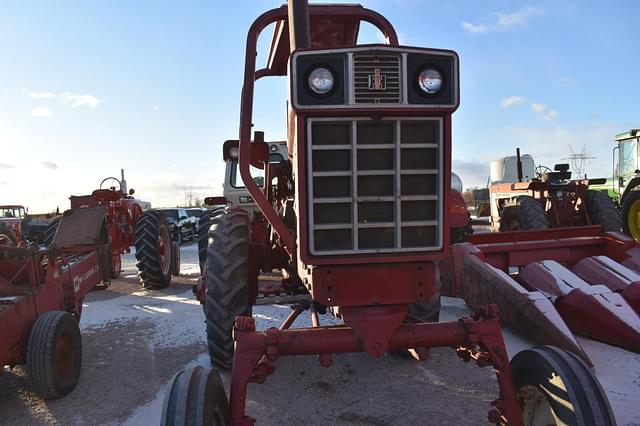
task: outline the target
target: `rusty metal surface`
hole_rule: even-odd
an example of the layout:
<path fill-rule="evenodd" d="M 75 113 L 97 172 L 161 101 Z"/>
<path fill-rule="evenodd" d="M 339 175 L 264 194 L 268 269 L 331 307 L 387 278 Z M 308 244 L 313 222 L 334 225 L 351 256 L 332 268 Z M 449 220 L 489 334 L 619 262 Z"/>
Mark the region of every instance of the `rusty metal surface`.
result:
<path fill-rule="evenodd" d="M 52 245 L 58 248 L 77 245 L 93 245 L 106 241 L 106 235 L 103 234 L 107 211 L 106 207 L 102 206 L 89 208 L 75 209 L 65 212 L 55 235 Z"/>

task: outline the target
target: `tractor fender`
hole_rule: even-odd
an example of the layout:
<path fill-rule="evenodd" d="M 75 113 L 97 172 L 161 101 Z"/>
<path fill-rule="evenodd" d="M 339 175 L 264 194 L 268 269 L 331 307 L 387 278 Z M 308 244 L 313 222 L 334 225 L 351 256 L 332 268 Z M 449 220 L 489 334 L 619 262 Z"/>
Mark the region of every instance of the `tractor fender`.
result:
<path fill-rule="evenodd" d="M 449 210 L 450 218 L 450 227 L 455 228 L 461 228 L 466 227 L 469 223 L 469 214 L 465 202 L 461 193 L 454 189 L 450 189 L 450 206 Z"/>
<path fill-rule="evenodd" d="M 637 175 L 632 178 L 627 184 L 621 197 L 620 198 L 619 204 L 622 205 L 625 199 L 631 191 L 633 191 L 635 188 L 640 187 L 640 176 Z"/>

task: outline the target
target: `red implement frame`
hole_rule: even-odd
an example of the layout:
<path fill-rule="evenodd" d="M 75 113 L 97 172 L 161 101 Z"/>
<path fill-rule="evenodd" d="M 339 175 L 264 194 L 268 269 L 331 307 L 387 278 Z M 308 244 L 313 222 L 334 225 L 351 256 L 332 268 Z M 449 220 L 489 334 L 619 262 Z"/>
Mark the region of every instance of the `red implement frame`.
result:
<path fill-rule="evenodd" d="M 83 297 L 106 277 L 104 261 L 109 252 L 108 244 L 101 244 L 97 242 L 93 244 L 66 245 L 59 249 L 53 250 L 39 249 L 35 247 L 24 248 L 0 245 L 0 366 L 24 364 L 30 331 L 38 316 L 49 311 L 68 311 L 80 320 Z M 104 220 L 104 210 L 100 207 L 96 213 L 99 220 Z M 79 234 L 83 234 L 82 228 L 76 228 Z M 92 232 L 89 226 L 86 232 Z"/>

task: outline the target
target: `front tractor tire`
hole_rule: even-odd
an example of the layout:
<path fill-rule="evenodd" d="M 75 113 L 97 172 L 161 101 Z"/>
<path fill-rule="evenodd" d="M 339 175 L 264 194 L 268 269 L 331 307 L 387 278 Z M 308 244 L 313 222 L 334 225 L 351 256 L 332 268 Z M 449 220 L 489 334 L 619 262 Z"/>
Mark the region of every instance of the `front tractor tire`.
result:
<path fill-rule="evenodd" d="M 622 231 L 623 226 L 620 213 L 609 196 L 604 192 L 592 190 L 589 190 L 587 194 L 587 211 L 592 222 L 595 224 L 601 225 L 605 232 L 618 232 Z"/>
<path fill-rule="evenodd" d="M 250 228 L 250 222 L 248 213 L 241 209 L 228 209 L 221 212 L 212 219 L 210 228 L 208 232 L 208 240 L 206 266 L 206 286 L 205 309 L 208 346 L 212 365 L 219 369 L 231 369 L 234 346 L 232 332 L 236 316 L 250 316 L 251 309 L 250 302 L 249 266 Z"/>
<path fill-rule="evenodd" d="M 631 236 L 636 240 L 640 240 L 640 191 L 632 190 L 624 198 L 622 205 L 621 213 L 623 225 L 623 231 L 627 234 Z"/>
<path fill-rule="evenodd" d="M 28 342 L 27 349 L 26 365 L 29 383 L 32 390 L 43 399 L 55 399 L 63 397 L 74 389 L 78 382 L 81 368 L 82 352 L 82 341 L 78 322 L 71 313 L 60 311 L 49 311 L 39 316 L 33 325 Z"/>
<path fill-rule="evenodd" d="M 170 284 L 172 275 L 172 264 L 175 256 L 173 253 L 174 245 L 172 244 L 171 233 L 168 223 L 162 214 L 155 210 L 150 210 L 142 213 L 136 225 L 135 234 L 135 244 L 138 273 L 142 287 L 150 289 L 160 289 L 165 288 Z"/>
<path fill-rule="evenodd" d="M 573 354 L 551 346 L 539 346 L 519 352 L 511 361 L 512 374 L 523 416 L 524 426 L 549 425 L 591 425 L 606 426 L 615 425 L 616 422 L 605 393 L 594 374 L 583 361 Z"/>
<path fill-rule="evenodd" d="M 528 230 L 541 230 L 550 228 L 550 224 L 543 206 L 539 201 L 529 196 L 519 196 L 517 202 L 518 204 L 505 207 L 502 212 L 500 222 L 500 232 Z"/>
<path fill-rule="evenodd" d="M 224 385 L 217 371 L 199 366 L 177 373 L 174 377 L 164 400 L 161 426 L 226 426 L 228 422 L 229 405 L 225 390 Z"/>

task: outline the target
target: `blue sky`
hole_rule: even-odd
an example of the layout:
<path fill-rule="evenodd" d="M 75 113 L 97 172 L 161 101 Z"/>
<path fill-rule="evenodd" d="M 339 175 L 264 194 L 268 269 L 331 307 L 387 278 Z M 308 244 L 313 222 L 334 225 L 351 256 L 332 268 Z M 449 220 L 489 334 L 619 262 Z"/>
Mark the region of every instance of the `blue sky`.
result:
<path fill-rule="evenodd" d="M 186 189 L 200 197 L 221 192 L 224 165 L 221 158 L 222 141 L 237 137 L 245 39 L 248 26 L 263 11 L 280 5 L 284 0 L 216 1 L 13 1 L 0 3 L 0 203 L 23 203 L 36 212 L 68 207 L 68 195 L 91 192 L 102 178 L 126 170 L 129 186 L 158 207 L 181 203 Z M 518 145 L 538 162 L 550 165 L 569 155 L 569 144 L 576 152 L 585 149 L 596 158 L 586 165 L 589 175 L 611 175 L 613 135 L 640 125 L 638 100 L 640 93 L 638 44 L 640 37 L 633 20 L 640 14 L 639 1 L 596 2 L 558 1 L 473 1 L 441 2 L 421 0 L 365 0 L 361 3 L 384 14 L 396 27 L 402 44 L 455 49 L 461 57 L 461 106 L 454 116 L 454 168 L 468 186 L 485 184 L 490 159 L 513 153 Z M 272 140 L 284 138 L 286 79 L 258 82 L 254 124 Z M 363 41 L 378 40 L 372 30 L 363 30 Z"/>

